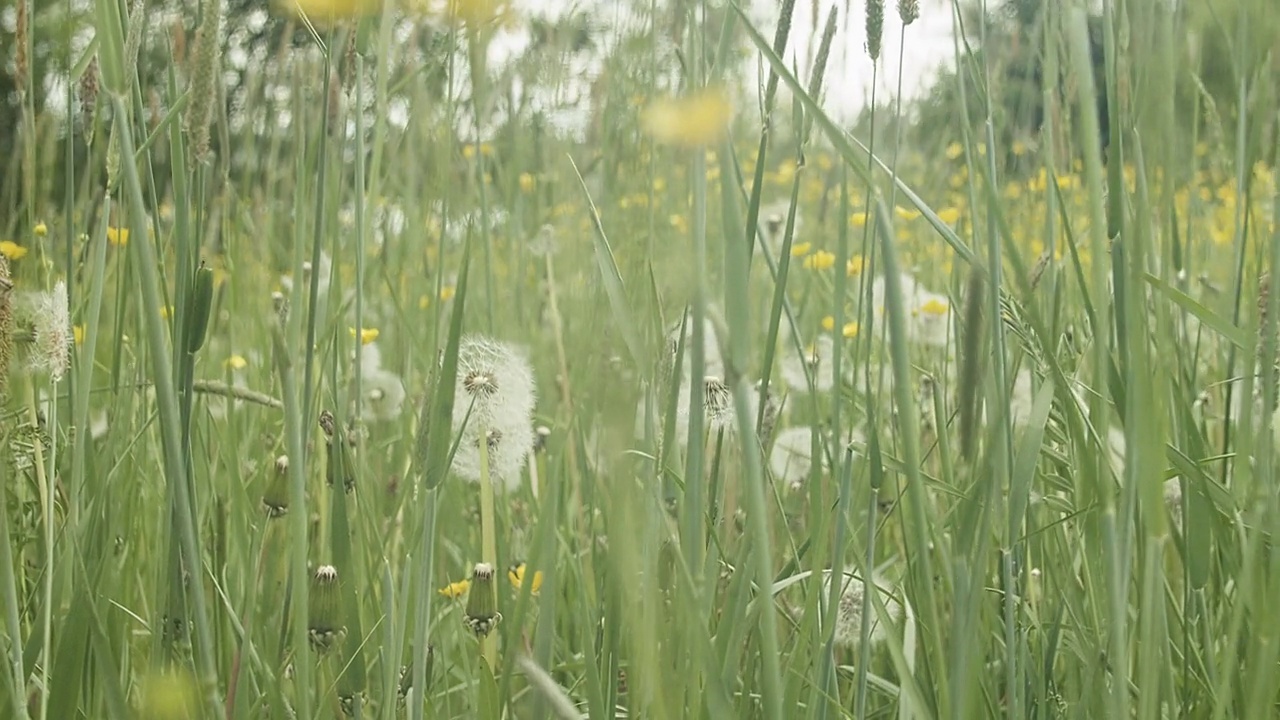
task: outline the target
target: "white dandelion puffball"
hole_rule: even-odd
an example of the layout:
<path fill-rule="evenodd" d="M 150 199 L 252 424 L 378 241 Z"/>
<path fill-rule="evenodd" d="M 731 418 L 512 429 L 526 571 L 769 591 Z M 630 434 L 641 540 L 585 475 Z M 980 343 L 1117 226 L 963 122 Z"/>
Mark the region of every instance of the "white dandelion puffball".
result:
<path fill-rule="evenodd" d="M 790 338 L 786 338 L 781 368 L 782 378 L 789 388 L 797 392 L 809 392 L 808 374 L 812 373 L 815 392 L 828 392 L 834 387 L 835 381 L 833 362 L 834 342 L 828 334 L 821 334 L 814 343 L 805 348 L 803 354 L 797 352 Z"/>
<path fill-rule="evenodd" d="M 22 367 L 25 371 L 38 374 L 47 374 L 54 381 L 61 380 L 69 368 L 73 334 L 67 298 L 67 289 L 64 281 L 58 281 L 52 290 L 45 292 L 24 292 L 17 295 L 13 304 L 14 323 L 30 329 L 32 340 L 29 347 L 25 350 Z"/>
<path fill-rule="evenodd" d="M 453 412 L 453 431 L 461 434 L 452 467 L 454 473 L 474 483 L 481 479 L 481 441 L 487 446 L 490 475 L 496 486 L 512 490 L 519 486 L 525 461 L 533 448 L 535 436 L 532 416 L 536 401 L 536 390 L 532 368 L 523 351 L 514 345 L 477 335 L 462 337 L 459 350 Z"/>
<path fill-rule="evenodd" d="M 835 621 L 835 643 L 839 646 L 852 650 L 860 649 L 864 598 L 864 580 L 853 571 L 845 571 Z M 896 596 L 899 592 L 873 573 L 871 584 L 877 591 L 890 620 L 896 625 L 903 619 L 903 605 Z M 883 642 L 887 637 L 888 628 L 880 621 L 880 616 L 873 603 L 870 618 L 870 639 L 873 647 Z M 827 570 L 823 585 L 824 598 L 830 596 L 832 572 Z"/>
<path fill-rule="evenodd" d="M 406 390 L 400 377 L 392 372 L 380 368 L 370 371 L 366 370 L 361 377 L 361 391 L 363 398 L 361 417 L 367 422 L 382 422 L 395 420 L 401 415 L 406 397 Z"/>
<path fill-rule="evenodd" d="M 953 314 L 951 304 L 946 296 L 930 292 L 924 290 L 914 304 L 910 306 L 910 323 L 908 327 L 910 339 L 916 343 L 932 347 L 945 347 L 950 343 Z"/>
<path fill-rule="evenodd" d="M 790 487 L 797 488 L 808 479 L 812 466 L 812 453 L 813 431 L 810 426 L 788 428 L 779 432 L 770 454 L 770 468 L 776 480 L 785 483 Z"/>

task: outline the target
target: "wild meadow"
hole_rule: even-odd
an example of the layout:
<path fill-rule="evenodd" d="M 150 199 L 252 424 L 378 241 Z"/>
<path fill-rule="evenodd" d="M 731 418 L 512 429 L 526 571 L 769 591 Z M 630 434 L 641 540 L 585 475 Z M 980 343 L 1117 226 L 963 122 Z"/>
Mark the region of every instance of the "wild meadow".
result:
<path fill-rule="evenodd" d="M 795 0 L 760 5 L 728 0 L 525 4 L 495 0 L 200 0 L 17 0 L 0 11 L 0 582 L 0 717 L 19 718 L 1171 718 L 1273 718 L 1280 684 L 1280 496 L 1275 469 L 1278 305 L 1267 278 L 1280 261 L 1276 180 L 1280 23 L 1269 0 L 937 1 L 815 3 L 799 25 Z M 920 97 L 883 92 L 904 80 L 884 73 L 931 41 L 912 32 L 939 14 L 949 19 L 953 61 Z M 856 118 L 829 113 L 849 55 L 867 56 L 876 87 Z"/>

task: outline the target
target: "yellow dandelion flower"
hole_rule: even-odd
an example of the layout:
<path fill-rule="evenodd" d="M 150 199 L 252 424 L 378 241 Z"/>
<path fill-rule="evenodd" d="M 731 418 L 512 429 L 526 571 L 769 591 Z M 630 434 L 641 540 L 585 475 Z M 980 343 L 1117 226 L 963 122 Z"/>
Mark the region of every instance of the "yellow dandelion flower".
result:
<path fill-rule="evenodd" d="M 960 219 L 961 213 L 959 209 L 954 207 L 949 207 L 943 209 L 938 212 L 938 217 L 944 224 L 953 225 Z"/>
<path fill-rule="evenodd" d="M 232 370 L 240 370 L 248 366 L 248 361 L 242 356 L 238 354 L 232 354 L 225 362 L 226 366 Z"/>
<path fill-rule="evenodd" d="M 687 233 L 689 231 L 687 220 L 682 214 L 671 214 L 668 219 L 670 224 L 678 233 L 683 234 Z"/>
<path fill-rule="evenodd" d="M 526 172 L 519 175 L 519 185 L 522 192 L 527 193 L 532 193 L 536 187 L 536 178 L 530 173 Z"/>
<path fill-rule="evenodd" d="M 47 224 L 41 221 L 36 223 L 33 229 L 34 234 L 38 237 L 45 237 L 48 233 L 48 228 Z"/>
<path fill-rule="evenodd" d="M 162 307 L 161 306 L 160 311 L 161 317 L 165 319 L 169 319 L 172 315 L 173 311 L 173 307 L 170 305 L 166 305 Z"/>
<path fill-rule="evenodd" d="M 834 316 L 829 315 L 822 318 L 821 322 L 821 326 L 824 331 L 833 331 L 835 323 Z"/>
<path fill-rule="evenodd" d="M 419 309 L 427 309 L 430 304 L 430 295 L 424 294 L 419 297 L 418 304 Z"/>
<path fill-rule="evenodd" d="M 835 254 L 824 250 L 818 250 L 812 255 L 804 259 L 804 268 L 820 271 L 829 269 L 835 265 Z"/>
<path fill-rule="evenodd" d="M 0 242 L 0 254 L 9 260 L 18 260 L 25 256 L 28 252 L 27 248 L 21 246 L 10 240 L 4 240 Z"/>
<path fill-rule="evenodd" d="M 469 591 L 470 585 L 470 580 L 465 579 L 460 581 L 450 583 L 445 587 L 438 590 L 438 594 L 450 599 L 455 599 L 463 596 Z"/>
<path fill-rule="evenodd" d="M 938 316 L 945 315 L 949 310 L 949 304 L 944 300 L 936 298 L 931 298 L 920 306 L 919 310 L 926 314 Z"/>
<path fill-rule="evenodd" d="M 518 590 L 522 587 L 524 578 L 526 573 L 526 563 L 519 563 L 512 566 L 508 572 L 508 578 L 514 588 Z M 531 582 L 531 594 L 538 595 L 543 581 L 543 574 L 540 570 L 533 574 Z"/>
<path fill-rule="evenodd" d="M 856 276 L 861 274 L 864 269 L 864 258 L 860 255 L 855 255 L 847 260 L 846 270 L 848 276 Z"/>
<path fill-rule="evenodd" d="M 948 160 L 957 160 L 964 152 L 963 146 L 957 142 L 953 142 L 946 147 L 945 154 Z"/>
<path fill-rule="evenodd" d="M 854 227 L 863 227 L 866 225 L 868 218 L 868 212 L 864 211 L 856 212 L 850 215 L 850 224 Z"/>
<path fill-rule="evenodd" d="M 129 232 L 128 228 L 109 227 L 107 227 L 106 236 L 109 243 L 116 246 L 123 246 L 127 244 L 129 237 Z"/>
<path fill-rule="evenodd" d="M 899 206 L 895 206 L 895 216 L 903 220 L 913 220 L 919 218 L 921 215 L 920 211 L 913 208 L 904 208 Z"/>
<path fill-rule="evenodd" d="M 367 345 L 375 341 L 379 335 L 379 330 L 376 328 L 361 328 L 360 333 L 360 340 L 362 345 Z M 349 333 L 353 340 L 356 336 L 356 329 L 353 327 L 349 327 Z"/>
<path fill-rule="evenodd" d="M 846 338 L 854 338 L 858 335 L 859 329 L 859 324 L 856 322 L 846 322 L 842 329 L 842 335 Z"/>
<path fill-rule="evenodd" d="M 811 249 L 813 243 L 807 242 L 801 242 L 793 245 L 790 252 L 791 256 L 797 258 L 806 256 Z"/>
<path fill-rule="evenodd" d="M 448 301 L 454 297 L 456 293 L 456 287 L 452 286 L 444 286 L 440 292 L 440 301 Z"/>
<path fill-rule="evenodd" d="M 664 178 L 659 177 L 655 178 L 652 184 L 652 188 L 655 193 L 659 193 L 663 192 L 666 188 L 666 182 Z"/>
<path fill-rule="evenodd" d="M 659 142 L 688 147 L 705 146 L 718 141 L 725 133 L 732 115 L 732 107 L 727 96 L 722 90 L 710 88 L 698 93 L 681 98 L 665 99 L 651 104 L 643 113 L 642 126 Z"/>
<path fill-rule="evenodd" d="M 1029 149 L 1027 143 L 1022 140 L 1015 140 L 1012 144 L 1012 152 L 1015 157 L 1020 157 L 1026 154 Z"/>
<path fill-rule="evenodd" d="M 82 344 L 85 336 L 85 326 L 81 324 L 73 326 L 73 335 L 75 344 L 78 345 Z"/>

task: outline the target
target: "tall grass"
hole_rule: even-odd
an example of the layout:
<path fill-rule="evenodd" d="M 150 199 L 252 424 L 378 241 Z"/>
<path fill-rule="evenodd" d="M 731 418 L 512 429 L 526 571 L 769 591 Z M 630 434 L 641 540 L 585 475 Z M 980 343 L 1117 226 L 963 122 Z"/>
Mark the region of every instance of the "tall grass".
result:
<path fill-rule="evenodd" d="M 579 136 L 557 129 L 548 99 L 578 91 L 574 16 L 558 17 L 516 63 L 494 63 L 504 27 L 532 22 L 476 2 L 432 8 L 342 2 L 271 10 L 289 29 L 234 94 L 199 97 L 197 58 L 148 28 L 156 10 L 100 0 L 78 22 L 95 31 L 87 50 L 36 23 L 28 47 L 52 46 L 66 69 L 101 67 L 102 98 L 86 118 L 74 93 L 24 102 L 23 153 L 29 167 L 0 216 L 14 287 L 0 302 L 21 319 L 37 294 L 66 279 L 75 339 L 66 380 L 28 371 L 47 316 L 0 327 L 0 357 L 14 356 L 0 414 L 0 569 L 5 655 L 0 685 L 6 717 L 664 717 L 1263 717 L 1275 713 L 1279 638 L 1274 426 L 1279 299 L 1267 279 L 1280 260 L 1276 64 L 1265 41 L 1280 29 L 1264 0 L 1223 2 L 1215 14 L 1159 1 L 1106 2 L 1092 21 L 1084 2 L 1047 3 L 1032 27 L 1044 114 L 1033 141 L 1003 148 L 1008 122 L 994 15 L 974 16 L 966 3 L 922 3 L 918 11 L 955 19 L 954 128 L 913 128 L 909 101 L 851 127 L 827 113 L 847 7 L 823 5 L 813 64 L 797 66 L 790 1 L 761 18 L 736 2 L 596 9 L 624 29 L 597 32 L 587 127 Z M 526 347 L 537 383 L 538 445 L 507 492 L 490 444 L 463 445 L 460 349 L 470 333 Z M 481 603 L 477 562 L 495 564 L 496 607 Z M 1230 63 L 1207 63 L 1185 36 L 1230 49 Z M 480 482 L 461 478 L 456 458 L 479 451 Z M 201 155 L 199 122 L 206 101 L 212 154 Z M 216 27 L 206 2 L 185 25 Z M 743 58 L 762 71 L 759 89 L 744 80 Z M 904 24 L 899 62 L 919 40 Z"/>

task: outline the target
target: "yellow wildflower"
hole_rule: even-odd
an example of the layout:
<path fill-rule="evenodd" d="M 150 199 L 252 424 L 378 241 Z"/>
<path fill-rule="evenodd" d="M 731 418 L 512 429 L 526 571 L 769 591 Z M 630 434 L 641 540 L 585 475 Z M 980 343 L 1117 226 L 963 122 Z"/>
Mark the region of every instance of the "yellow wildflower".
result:
<path fill-rule="evenodd" d="M 920 211 L 913 208 L 904 208 L 899 206 L 895 206 L 895 214 L 899 219 L 906 220 L 913 220 L 919 218 L 921 215 Z"/>
<path fill-rule="evenodd" d="M 444 286 L 440 292 L 440 297 L 441 301 L 447 301 L 453 298 L 456 293 L 456 287 L 452 286 Z"/>
<path fill-rule="evenodd" d="M 45 237 L 48 232 L 48 227 L 46 223 L 42 222 L 37 222 L 33 229 L 34 234 L 38 237 Z"/>
<path fill-rule="evenodd" d="M 450 599 L 456 599 L 466 594 L 469 590 L 471 584 L 469 579 L 465 579 L 460 581 L 450 583 L 445 587 L 438 590 L 438 594 Z"/>
<path fill-rule="evenodd" d="M 519 563 L 512 566 L 508 572 L 508 578 L 514 588 L 519 590 L 522 586 L 526 571 L 526 563 Z M 543 574 L 540 570 L 533 574 L 531 584 L 531 594 L 538 595 L 543 581 Z"/>
<path fill-rule="evenodd" d="M 1027 143 L 1022 140 L 1015 140 L 1012 145 L 1012 152 L 1014 156 L 1019 157 L 1025 155 L 1028 151 Z"/>
<path fill-rule="evenodd" d="M 28 252 L 27 248 L 21 246 L 10 240 L 4 240 L 0 242 L 0 254 L 9 260 L 18 260 L 25 256 Z"/>
<path fill-rule="evenodd" d="M 678 233 L 685 234 L 689 230 L 686 218 L 681 214 L 673 214 L 669 216 L 669 223 Z"/>
<path fill-rule="evenodd" d="M 129 237 L 129 232 L 128 228 L 119 228 L 108 226 L 106 233 L 107 241 L 112 245 L 123 246 L 127 244 Z"/>
<path fill-rule="evenodd" d="M 718 141 L 726 132 L 732 113 L 732 107 L 727 96 L 722 90 L 711 88 L 683 98 L 660 100 L 650 105 L 643 113 L 642 124 L 648 133 L 660 142 L 687 147 L 704 146 Z"/>
<path fill-rule="evenodd" d="M 829 269 L 835 265 L 835 254 L 824 250 L 818 250 L 812 255 L 804 259 L 804 268 L 821 271 Z"/>
<path fill-rule="evenodd" d="M 170 305 L 166 305 L 160 308 L 160 313 L 161 317 L 165 319 L 169 319 L 172 315 L 173 311 L 173 307 Z"/>
<path fill-rule="evenodd" d="M 862 211 L 851 214 L 850 219 L 850 224 L 854 227 L 862 227 L 866 225 L 868 218 L 868 214 L 866 211 Z"/>
<path fill-rule="evenodd" d="M 78 345 L 82 344 L 85 336 L 85 326 L 81 324 L 73 326 L 73 335 L 75 344 Z"/>
<path fill-rule="evenodd" d="M 228 357 L 225 364 L 229 368 L 233 370 L 240 370 L 245 368 L 248 364 L 247 360 L 242 356 L 238 354 L 233 354 Z"/>
<path fill-rule="evenodd" d="M 921 312 L 932 315 L 940 316 L 945 314 L 950 310 L 947 301 L 936 298 L 930 298 L 919 308 Z"/>
<path fill-rule="evenodd" d="M 663 192 L 666 188 L 666 183 L 665 178 L 659 177 L 655 178 L 652 184 L 652 188 L 655 193 L 659 193 Z"/>
<path fill-rule="evenodd" d="M 960 218 L 961 215 L 960 210 L 954 207 L 949 207 L 943 209 L 938 212 L 938 216 L 941 221 L 946 224 L 951 225 L 955 224 Z"/>
<path fill-rule="evenodd" d="M 425 309 L 429 307 L 430 303 L 430 295 L 424 294 L 420 296 L 418 303 L 419 309 Z"/>
<path fill-rule="evenodd" d="M 854 338 L 857 336 L 859 329 L 859 324 L 856 322 L 846 322 L 842 329 L 842 333 L 845 338 Z"/>
<path fill-rule="evenodd" d="M 536 178 L 530 173 L 526 172 L 519 175 L 519 185 L 521 190 L 526 193 L 532 193 L 536 187 Z"/>
<path fill-rule="evenodd" d="M 856 276 L 862 274 L 864 267 L 864 259 L 862 255 L 855 255 L 847 261 L 846 271 L 848 276 Z"/>
<path fill-rule="evenodd" d="M 959 142 L 954 142 L 946 147 L 945 154 L 948 160 L 957 160 L 964 152 L 963 146 Z"/>
<path fill-rule="evenodd" d="M 801 242 L 793 245 L 790 252 L 792 257 L 796 257 L 797 258 L 806 256 L 809 252 L 813 244 L 809 242 Z"/>
<path fill-rule="evenodd" d="M 376 328 L 367 328 L 360 328 L 360 341 L 362 345 L 367 345 L 375 341 L 379 335 L 379 330 Z M 353 327 L 349 327 L 349 333 L 353 340 L 356 336 L 356 329 Z"/>
<path fill-rule="evenodd" d="M 830 331 L 834 329 L 835 321 L 833 316 L 828 315 L 822 318 L 821 322 L 821 326 L 824 331 Z"/>

